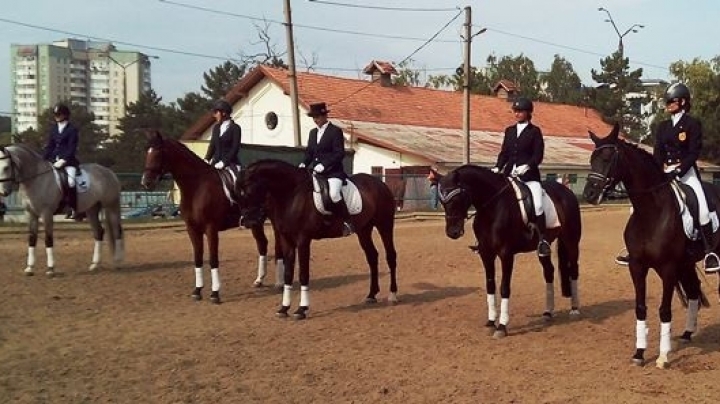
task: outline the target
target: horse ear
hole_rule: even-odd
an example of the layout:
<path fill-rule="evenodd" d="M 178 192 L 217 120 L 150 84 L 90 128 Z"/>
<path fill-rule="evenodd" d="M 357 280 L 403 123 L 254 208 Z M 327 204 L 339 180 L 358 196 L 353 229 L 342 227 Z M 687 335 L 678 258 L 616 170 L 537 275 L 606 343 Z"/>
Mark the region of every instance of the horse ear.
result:
<path fill-rule="evenodd" d="M 596 146 L 600 141 L 600 139 L 593 131 L 589 130 L 588 131 L 590 139 L 593 141 L 593 142 Z"/>
<path fill-rule="evenodd" d="M 619 134 L 620 126 L 618 122 L 615 122 L 612 130 L 608 137 L 613 140 L 615 140 L 618 138 Z"/>

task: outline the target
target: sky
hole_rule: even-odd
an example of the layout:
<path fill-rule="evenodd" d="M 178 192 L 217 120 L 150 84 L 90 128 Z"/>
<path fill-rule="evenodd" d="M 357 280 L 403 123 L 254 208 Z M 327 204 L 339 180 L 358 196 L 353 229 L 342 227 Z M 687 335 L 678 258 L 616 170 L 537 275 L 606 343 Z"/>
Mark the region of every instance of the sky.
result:
<path fill-rule="evenodd" d="M 599 6 L 608 10 L 621 34 L 636 23 L 646 26 L 623 37 L 624 48 L 633 68 L 643 68 L 645 79 L 671 79 L 667 67 L 674 61 L 700 59 L 708 60 L 720 54 L 717 44 L 720 33 L 720 3 L 716 0 L 673 1 L 665 0 L 510 0 L 291 0 L 297 68 L 303 72 L 310 61 L 317 73 L 359 78 L 364 77 L 359 71 L 373 59 L 398 62 L 411 58 L 413 68 L 432 74 L 451 74 L 463 60 L 462 27 L 465 18 L 462 8 L 471 6 L 473 34 L 485 27 L 488 31 L 473 37 L 471 55 L 472 66 L 484 67 L 488 56 L 524 55 L 533 60 L 537 70 L 548 71 L 555 53 L 570 61 L 585 85 L 593 85 L 590 69 L 600 69 L 600 60 L 617 50 L 618 36 Z M 0 72 L 0 114 L 10 110 L 10 44 L 48 43 L 65 38 L 109 40 L 120 50 L 138 51 L 158 58 L 152 60 L 152 86 L 167 104 L 189 92 L 200 91 L 204 73 L 230 59 L 263 52 L 263 46 L 258 44 L 258 27 L 267 24 L 271 42 L 279 53 L 286 50 L 283 0 L 22 0 L 4 8 L 0 21 Z"/>

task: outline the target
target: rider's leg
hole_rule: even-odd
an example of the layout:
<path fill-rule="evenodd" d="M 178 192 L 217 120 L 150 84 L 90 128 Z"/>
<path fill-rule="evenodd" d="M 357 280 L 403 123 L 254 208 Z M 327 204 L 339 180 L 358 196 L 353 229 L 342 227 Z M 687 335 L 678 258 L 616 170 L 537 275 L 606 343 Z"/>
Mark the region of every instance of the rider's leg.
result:
<path fill-rule="evenodd" d="M 78 213 L 77 201 L 77 197 L 76 178 L 77 168 L 73 166 L 66 165 L 64 168 L 67 174 L 68 180 L 68 203 L 72 211 L 71 219 L 80 220 L 82 217 L 80 213 Z"/>
<path fill-rule="evenodd" d="M 336 178 L 328 178 L 329 194 L 330 198 L 334 205 L 334 213 L 344 220 L 344 227 L 343 234 L 346 236 L 354 233 L 354 229 L 350 220 L 350 215 L 345 202 L 342 198 L 341 192 L 342 188 L 342 179 Z"/>
<path fill-rule="evenodd" d="M 700 233 L 704 248 L 705 255 L 704 260 L 704 266 L 705 272 L 712 273 L 720 270 L 720 260 L 717 255 L 713 252 L 714 246 L 714 241 L 712 227 L 710 220 L 709 210 L 704 192 L 702 188 L 702 184 L 697 175 L 694 169 L 690 169 L 680 180 L 682 182 L 692 187 L 696 195 L 698 203 L 698 218 L 701 226 Z"/>
<path fill-rule="evenodd" d="M 526 184 L 531 192 L 535 209 L 535 222 L 539 237 L 539 243 L 537 249 L 537 254 L 542 257 L 549 256 L 551 252 L 550 246 L 545 239 L 546 227 L 546 218 L 543 207 L 543 195 L 544 191 L 540 183 L 536 181 L 528 181 Z"/>

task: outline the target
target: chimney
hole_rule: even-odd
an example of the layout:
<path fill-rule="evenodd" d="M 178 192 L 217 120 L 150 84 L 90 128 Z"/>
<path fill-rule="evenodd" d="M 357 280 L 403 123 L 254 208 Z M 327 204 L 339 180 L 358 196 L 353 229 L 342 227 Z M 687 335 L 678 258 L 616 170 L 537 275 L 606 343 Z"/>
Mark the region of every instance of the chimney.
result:
<path fill-rule="evenodd" d="M 392 63 L 382 61 L 374 60 L 362 70 L 366 74 L 371 75 L 373 81 L 379 82 L 382 87 L 392 87 L 392 75 L 397 75 L 398 73 Z"/>

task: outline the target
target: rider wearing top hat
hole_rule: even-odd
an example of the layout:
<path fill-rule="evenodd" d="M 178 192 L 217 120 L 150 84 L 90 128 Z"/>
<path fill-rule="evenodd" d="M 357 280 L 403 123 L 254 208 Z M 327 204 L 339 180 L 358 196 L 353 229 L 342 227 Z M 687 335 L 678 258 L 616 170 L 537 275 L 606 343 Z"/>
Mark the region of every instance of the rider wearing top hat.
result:
<path fill-rule="evenodd" d="M 328 177 L 329 195 L 333 204 L 329 209 L 336 215 L 343 219 L 344 223 L 343 235 L 347 236 L 354 232 L 347 206 L 341 195 L 342 185 L 347 176 L 344 170 L 343 161 L 345 156 L 344 143 L 344 137 L 342 129 L 329 122 L 327 118 L 329 111 L 325 103 L 310 104 L 310 110 L 307 115 L 313 118 L 317 128 L 313 128 L 310 132 L 304 160 L 299 167 L 310 167 L 316 173 Z"/>
<path fill-rule="evenodd" d="M 241 127 L 231 119 L 232 108 L 228 102 L 222 99 L 214 102 L 212 109 L 213 117 L 216 123 L 213 127 L 209 146 L 205 158 L 207 162 L 219 170 L 229 167 L 240 166 L 239 155 L 241 140 Z"/>
<path fill-rule="evenodd" d="M 498 157 L 496 166 L 491 170 L 496 173 L 502 172 L 506 176 L 516 177 L 527 185 L 531 192 L 535 209 L 535 222 L 540 240 L 537 249 L 537 254 L 542 257 L 551 255 L 550 246 L 544 238 L 546 230 L 546 219 L 543 207 L 543 191 L 540 180 L 539 164 L 543 161 L 544 149 L 544 141 L 541 129 L 531 123 L 533 109 L 533 104 L 528 98 L 520 97 L 513 102 L 512 107 L 517 123 L 506 128 L 500 153 Z"/>
<path fill-rule="evenodd" d="M 83 215 L 77 212 L 77 200 L 76 175 L 78 172 L 79 162 L 76 155 L 79 139 L 78 130 L 73 124 L 69 122 L 70 110 L 67 105 L 59 103 L 53 109 L 53 114 L 55 122 L 51 126 L 44 151 L 43 158 L 52 163 L 54 168 L 59 170 L 64 169 L 67 174 L 67 180 L 68 188 L 66 198 L 67 205 L 71 208 L 72 212 L 70 217 L 76 220 L 81 220 Z"/>

